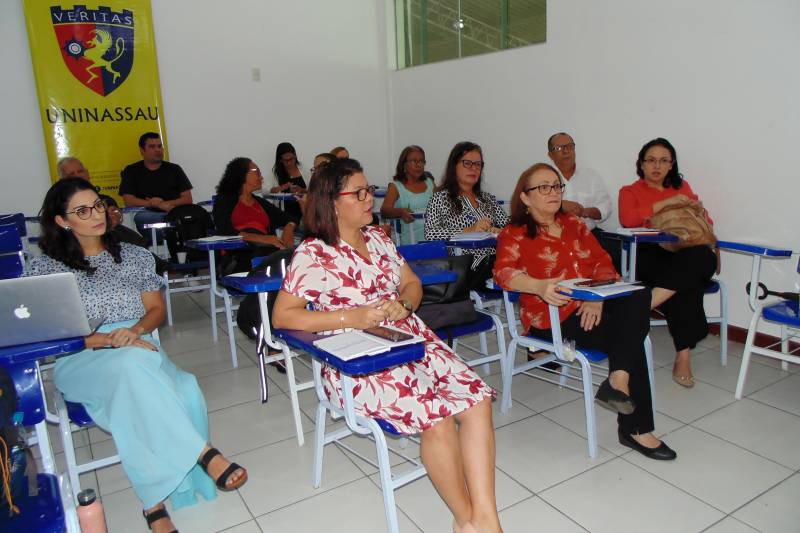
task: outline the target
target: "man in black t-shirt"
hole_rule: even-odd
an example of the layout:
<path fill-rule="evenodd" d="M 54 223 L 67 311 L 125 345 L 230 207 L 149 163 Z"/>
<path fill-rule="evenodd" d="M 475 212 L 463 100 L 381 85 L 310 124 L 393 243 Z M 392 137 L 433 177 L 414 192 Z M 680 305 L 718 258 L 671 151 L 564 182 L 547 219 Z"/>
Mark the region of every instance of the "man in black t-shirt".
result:
<path fill-rule="evenodd" d="M 164 221 L 165 213 L 178 206 L 193 203 L 190 181 L 180 166 L 164 160 L 164 152 L 160 134 L 148 131 L 139 138 L 139 146 L 143 160 L 129 165 L 122 171 L 119 192 L 128 207 L 142 207 L 147 208 L 134 216 L 134 221 L 140 233 L 144 235 L 150 234 L 143 226 L 148 223 Z"/>

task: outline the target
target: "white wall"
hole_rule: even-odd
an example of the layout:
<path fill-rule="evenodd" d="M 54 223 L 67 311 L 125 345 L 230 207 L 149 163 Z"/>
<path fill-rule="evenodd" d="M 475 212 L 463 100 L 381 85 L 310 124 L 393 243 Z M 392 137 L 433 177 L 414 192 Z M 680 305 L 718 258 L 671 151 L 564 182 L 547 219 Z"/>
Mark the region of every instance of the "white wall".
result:
<path fill-rule="evenodd" d="M 720 237 L 765 242 L 800 250 L 796 208 L 800 194 L 797 125 L 800 121 L 800 71 L 795 60 L 800 49 L 800 4 L 795 0 L 756 1 L 674 0 L 670 2 L 559 0 L 548 2 L 548 38 L 546 44 L 397 71 L 390 75 L 394 131 L 394 154 L 411 142 L 425 147 L 431 171 L 440 176 L 449 150 L 458 140 L 475 140 L 485 149 L 487 188 L 504 199 L 509 196 L 522 170 L 536 161 L 547 161 L 546 140 L 554 131 L 571 131 L 577 144 L 578 161 L 599 170 L 612 194 L 635 179 L 634 161 L 643 143 L 660 135 L 676 144 L 681 170 L 710 210 Z M 730 287 L 732 323 L 745 327 L 750 314 L 746 307 L 743 285 L 749 274 L 749 262 L 742 257 L 725 255 L 723 277 Z M 767 269 L 768 284 L 789 289 L 794 285 L 797 256 L 791 262 L 770 262 Z M 615 216 L 607 227 L 619 227 Z"/>
<path fill-rule="evenodd" d="M 276 144 L 287 139 L 294 144 L 308 174 L 314 155 L 342 143 L 368 169 L 384 174 L 389 160 L 386 91 L 386 50 L 382 43 L 384 19 L 383 5 L 370 0 L 305 0 L 293 2 L 254 0 L 151 0 L 166 125 L 171 160 L 182 165 L 195 186 L 194 197 L 199 200 L 209 198 L 228 160 L 239 155 L 253 157 L 265 171 L 273 166 Z M 3 73 L 2 126 L 0 130 L 0 160 L 4 161 L 0 177 L 0 213 L 20 211 L 33 215 L 50 184 L 21 0 L 0 1 L 0 69 Z M 261 82 L 250 81 L 252 67 L 261 68 Z"/>

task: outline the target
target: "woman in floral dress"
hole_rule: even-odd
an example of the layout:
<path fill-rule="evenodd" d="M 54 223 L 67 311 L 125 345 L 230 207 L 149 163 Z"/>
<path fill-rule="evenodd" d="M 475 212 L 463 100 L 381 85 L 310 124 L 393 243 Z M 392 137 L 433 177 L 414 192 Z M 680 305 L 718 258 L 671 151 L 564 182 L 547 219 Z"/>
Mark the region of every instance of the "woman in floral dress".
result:
<path fill-rule="evenodd" d="M 431 480 L 454 515 L 454 530 L 458 532 L 500 531 L 495 498 L 495 448 L 491 412 L 492 390 L 412 312 L 419 306 L 422 294 L 420 281 L 383 232 L 367 225 L 371 220 L 374 187 L 369 186 L 359 162 L 344 158 L 327 164 L 319 171 L 309 190 L 306 217 L 309 237 L 299 246 L 287 271 L 274 310 L 274 326 L 327 333 L 387 324 L 425 338 L 425 356 L 421 360 L 356 379 L 354 399 L 358 414 L 386 420 L 403 434 L 421 433 L 421 455 Z M 335 370 L 325 366 L 323 373 L 325 392 L 334 403 L 342 404 L 340 374 Z M 314 310 L 305 309 L 310 301 Z"/>

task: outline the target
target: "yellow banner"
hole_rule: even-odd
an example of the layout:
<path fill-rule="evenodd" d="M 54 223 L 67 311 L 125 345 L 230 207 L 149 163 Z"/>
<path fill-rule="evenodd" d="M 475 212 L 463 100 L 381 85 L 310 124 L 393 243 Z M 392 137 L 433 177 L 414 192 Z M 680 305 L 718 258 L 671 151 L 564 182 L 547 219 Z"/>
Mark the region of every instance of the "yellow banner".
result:
<path fill-rule="evenodd" d="M 56 164 L 59 159 L 70 156 L 79 158 L 90 172 L 94 184 L 100 187 L 103 193 L 119 198 L 117 194 L 121 170 L 127 165 L 142 158 L 138 148 L 138 138 L 144 131 L 160 132 L 166 153 L 166 141 L 150 0 L 109 0 L 99 3 L 82 2 L 77 4 L 40 0 L 23 0 L 39 103 L 52 180 L 57 180 Z"/>

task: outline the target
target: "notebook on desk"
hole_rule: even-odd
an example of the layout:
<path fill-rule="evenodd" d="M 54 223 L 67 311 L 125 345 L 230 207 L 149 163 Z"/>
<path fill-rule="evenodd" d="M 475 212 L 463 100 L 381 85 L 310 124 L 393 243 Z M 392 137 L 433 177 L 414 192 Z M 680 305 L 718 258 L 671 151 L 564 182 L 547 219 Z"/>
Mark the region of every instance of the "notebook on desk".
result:
<path fill-rule="evenodd" d="M 494 239 L 498 236 L 491 232 L 464 232 L 462 233 L 454 234 L 450 240 L 453 241 L 477 241 L 481 240 Z"/>
<path fill-rule="evenodd" d="M 75 277 L 73 273 L 57 273 L 48 275 L 0 280 L 0 347 L 10 346 L 90 335 L 103 323 L 103 319 L 88 320 L 83 306 Z"/>
<path fill-rule="evenodd" d="M 232 242 L 243 241 L 242 237 L 238 235 L 229 236 L 221 235 L 212 236 L 194 239 L 195 242 L 202 243 L 227 242 Z"/>
<path fill-rule="evenodd" d="M 661 233 L 660 230 L 651 228 L 642 227 L 624 228 L 620 227 L 613 232 L 622 235 L 632 236 L 637 235 L 657 235 Z"/>
<path fill-rule="evenodd" d="M 598 296 L 610 296 L 645 288 L 636 282 L 630 282 L 622 280 L 611 283 L 598 286 L 586 286 L 581 284 L 592 280 L 586 278 L 574 278 L 576 279 L 564 280 L 558 283 L 559 287 L 564 287 L 576 291 L 585 291 Z"/>
<path fill-rule="evenodd" d="M 411 338 L 397 342 L 381 338 L 359 330 L 355 330 L 341 333 L 320 339 L 313 342 L 315 346 L 345 361 L 368 355 L 374 355 L 388 351 L 395 347 L 418 343 L 424 341 L 423 337 L 416 336 L 389 326 L 383 326 L 384 329 L 398 332 L 404 335 L 409 335 Z"/>

